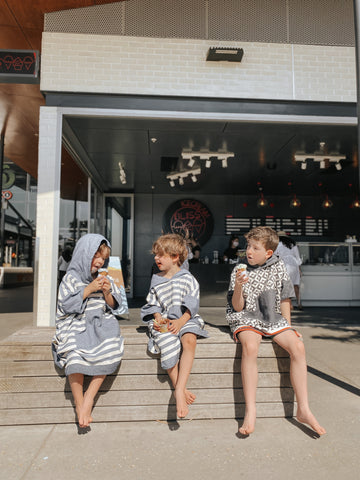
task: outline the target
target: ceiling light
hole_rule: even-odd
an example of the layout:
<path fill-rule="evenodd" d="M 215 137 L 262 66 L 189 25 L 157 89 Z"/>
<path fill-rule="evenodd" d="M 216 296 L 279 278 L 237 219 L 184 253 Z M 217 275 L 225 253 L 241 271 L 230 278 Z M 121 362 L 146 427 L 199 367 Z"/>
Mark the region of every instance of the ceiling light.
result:
<path fill-rule="evenodd" d="M 320 162 L 320 169 L 325 169 L 326 167 L 325 161 L 323 158 Z"/>
<path fill-rule="evenodd" d="M 360 203 L 358 198 L 357 198 L 353 201 L 352 206 L 354 208 L 360 208 Z"/>
<path fill-rule="evenodd" d="M 212 167 L 211 166 L 211 160 L 208 158 L 205 163 L 205 167 L 208 168 Z"/>
<path fill-rule="evenodd" d="M 322 202 L 322 206 L 324 209 L 328 209 L 332 207 L 333 205 L 332 201 L 328 198 L 328 195 L 326 195 L 326 197 L 324 201 Z"/>
<path fill-rule="evenodd" d="M 180 185 L 184 185 L 184 180 L 183 176 L 180 176 L 179 179 L 179 183 Z"/>
<path fill-rule="evenodd" d="M 290 207 L 293 208 L 299 208 L 301 205 L 301 201 L 297 198 L 295 194 L 294 195 L 290 202 Z"/>
<path fill-rule="evenodd" d="M 335 165 L 336 168 L 339 172 L 342 168 L 342 167 L 340 163 L 341 162 L 336 162 Z"/>
<path fill-rule="evenodd" d="M 195 164 L 195 159 L 192 157 L 191 157 L 188 163 L 188 166 L 191 167 Z"/>
<path fill-rule="evenodd" d="M 260 197 L 257 202 L 257 207 L 262 208 L 266 206 L 267 206 L 268 202 L 264 197 L 263 192 L 262 194 L 261 192 Z"/>
<path fill-rule="evenodd" d="M 301 169 L 305 170 L 307 168 L 307 164 L 306 161 L 302 161 L 301 164 Z"/>
<path fill-rule="evenodd" d="M 175 187 L 175 181 L 172 179 L 170 179 L 169 183 L 171 187 Z"/>
<path fill-rule="evenodd" d="M 197 181 L 197 177 L 194 175 L 192 175 L 191 178 L 194 183 L 198 182 Z"/>
<path fill-rule="evenodd" d="M 227 166 L 227 158 L 223 158 L 225 159 L 222 159 L 222 168 L 227 168 L 228 164 Z"/>

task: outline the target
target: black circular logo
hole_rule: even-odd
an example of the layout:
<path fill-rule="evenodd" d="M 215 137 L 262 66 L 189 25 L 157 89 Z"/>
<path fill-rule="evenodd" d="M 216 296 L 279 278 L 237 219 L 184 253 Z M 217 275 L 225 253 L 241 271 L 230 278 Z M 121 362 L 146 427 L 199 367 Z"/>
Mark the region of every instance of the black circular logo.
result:
<path fill-rule="evenodd" d="M 175 202 L 168 207 L 163 218 L 163 229 L 164 233 L 176 233 L 185 235 L 188 230 L 190 236 L 192 236 L 203 246 L 210 238 L 212 234 L 214 225 L 212 214 L 206 206 L 200 201 L 192 199 L 183 199 Z"/>

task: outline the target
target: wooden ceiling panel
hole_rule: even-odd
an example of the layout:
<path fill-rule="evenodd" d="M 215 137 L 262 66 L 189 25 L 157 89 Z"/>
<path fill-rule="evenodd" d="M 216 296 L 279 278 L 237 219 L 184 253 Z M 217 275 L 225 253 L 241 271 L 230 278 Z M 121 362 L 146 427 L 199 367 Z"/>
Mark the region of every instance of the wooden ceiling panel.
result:
<path fill-rule="evenodd" d="M 1 26 L 0 31 L 0 49 L 31 49 L 30 45 L 22 30 L 18 28 L 10 26 Z"/>
<path fill-rule="evenodd" d="M 18 25 L 5 0 L 0 0 L 0 26 L 18 26 Z"/>
<path fill-rule="evenodd" d="M 37 50 L 41 51 L 42 31 L 36 29 L 32 29 L 24 28 L 23 31 L 26 38 L 31 46 L 31 49 Z"/>

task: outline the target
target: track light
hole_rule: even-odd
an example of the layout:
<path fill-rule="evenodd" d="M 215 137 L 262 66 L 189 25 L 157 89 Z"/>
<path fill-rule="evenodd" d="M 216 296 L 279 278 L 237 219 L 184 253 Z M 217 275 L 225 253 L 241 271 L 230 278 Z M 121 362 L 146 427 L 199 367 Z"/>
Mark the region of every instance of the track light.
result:
<path fill-rule="evenodd" d="M 193 167 L 195 163 L 195 159 L 192 157 L 191 157 L 188 163 L 188 167 Z"/>
<path fill-rule="evenodd" d="M 307 168 L 307 164 L 306 161 L 302 161 L 301 164 L 301 169 L 305 170 Z"/>
<path fill-rule="evenodd" d="M 194 175 L 192 175 L 191 178 L 194 183 L 198 182 L 197 181 L 197 177 Z"/>
<path fill-rule="evenodd" d="M 336 168 L 339 172 L 342 168 L 341 163 L 340 162 L 336 162 L 335 165 Z"/>
<path fill-rule="evenodd" d="M 119 177 L 122 184 L 126 184 L 126 175 L 125 171 L 121 162 L 118 162 L 118 166 L 119 166 L 120 173 Z"/>
<path fill-rule="evenodd" d="M 169 183 L 171 187 L 175 187 L 175 181 L 172 179 L 170 179 Z"/>
<path fill-rule="evenodd" d="M 212 167 L 211 166 L 211 160 L 208 158 L 205 163 L 205 167 L 208 168 Z"/>

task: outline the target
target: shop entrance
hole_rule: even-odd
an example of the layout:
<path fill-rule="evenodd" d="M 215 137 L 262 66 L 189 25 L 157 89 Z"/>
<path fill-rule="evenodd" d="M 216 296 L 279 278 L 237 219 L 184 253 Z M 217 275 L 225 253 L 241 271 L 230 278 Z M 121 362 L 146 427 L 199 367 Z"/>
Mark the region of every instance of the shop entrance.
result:
<path fill-rule="evenodd" d="M 111 255 L 120 258 L 121 265 L 124 281 L 124 285 L 126 293 L 129 298 L 133 298 L 133 243 L 134 221 L 134 199 L 132 194 L 105 194 L 105 236 L 110 241 L 112 249 Z"/>

